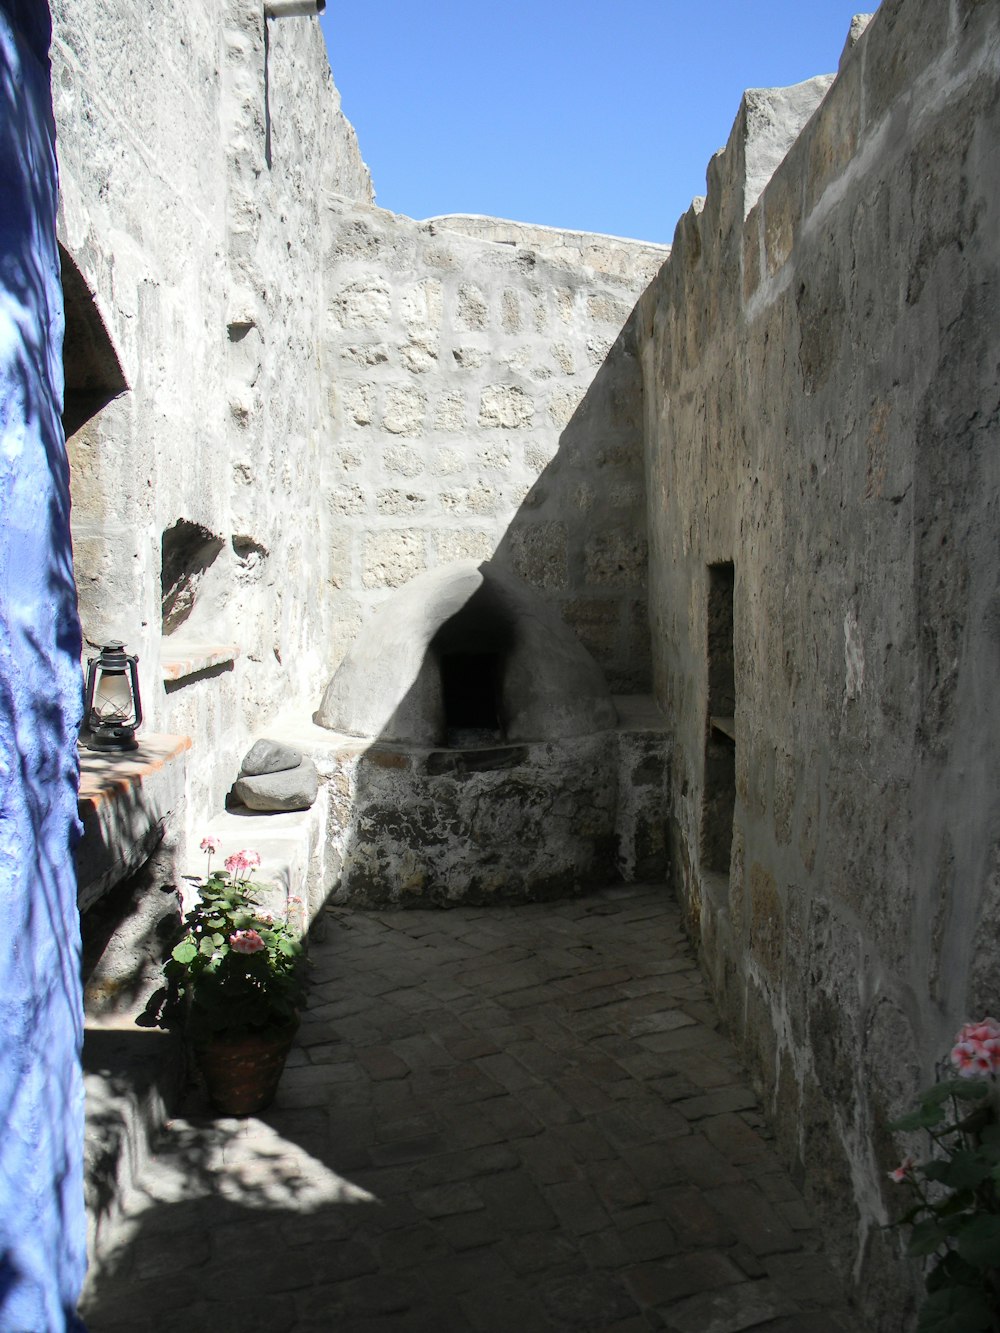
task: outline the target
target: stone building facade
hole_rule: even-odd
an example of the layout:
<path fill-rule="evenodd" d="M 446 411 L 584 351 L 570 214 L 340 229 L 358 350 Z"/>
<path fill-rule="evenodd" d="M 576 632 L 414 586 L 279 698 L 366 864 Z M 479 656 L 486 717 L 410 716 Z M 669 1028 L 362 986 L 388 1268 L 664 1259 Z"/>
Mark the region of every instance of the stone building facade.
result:
<path fill-rule="evenodd" d="M 333 671 L 380 606 L 413 578 L 471 558 L 522 577 L 574 631 L 618 695 L 655 693 L 669 740 L 670 783 L 663 796 L 673 877 L 723 1010 L 755 1074 L 785 1153 L 826 1222 L 841 1270 L 865 1295 L 872 1326 L 889 1332 L 911 1275 L 880 1228 L 889 1211 L 882 1183 L 897 1149 L 887 1130 L 964 1019 L 997 1005 L 995 598 L 998 244 L 997 9 L 982 0 L 886 0 L 870 25 L 856 20 L 837 75 L 745 97 L 726 149 L 709 164 L 707 197 L 682 218 L 670 249 L 471 216 L 415 221 L 378 210 L 353 131 L 343 117 L 314 19 L 267 19 L 254 0 L 178 4 L 53 0 L 52 95 L 57 133 L 75 578 L 85 641 L 121 638 L 138 655 L 149 729 L 189 737 L 182 796 L 162 827 L 179 856 L 223 803 L 252 738 L 309 720 Z M 334 767 L 325 771 L 326 818 L 348 827 L 350 794 Z M 52 758 L 73 765 L 65 736 L 52 740 Z"/>

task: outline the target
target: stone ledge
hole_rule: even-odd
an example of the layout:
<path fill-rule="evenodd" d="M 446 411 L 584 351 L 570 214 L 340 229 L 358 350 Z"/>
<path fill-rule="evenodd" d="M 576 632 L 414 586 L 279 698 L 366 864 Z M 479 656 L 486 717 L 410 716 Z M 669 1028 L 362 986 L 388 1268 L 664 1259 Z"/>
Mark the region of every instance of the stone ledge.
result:
<path fill-rule="evenodd" d="M 240 655 L 239 646 L 227 644 L 210 644 L 208 645 L 193 645 L 169 654 L 161 653 L 160 661 L 161 675 L 164 683 L 173 684 L 214 668 L 230 666 Z"/>
<path fill-rule="evenodd" d="M 138 750 L 118 753 L 80 749 L 79 815 L 84 829 L 75 853 L 78 884 L 78 903 L 82 913 L 144 863 L 161 840 L 169 817 L 182 806 L 184 794 L 184 763 L 176 761 L 192 746 L 189 736 L 148 734 L 141 736 Z"/>

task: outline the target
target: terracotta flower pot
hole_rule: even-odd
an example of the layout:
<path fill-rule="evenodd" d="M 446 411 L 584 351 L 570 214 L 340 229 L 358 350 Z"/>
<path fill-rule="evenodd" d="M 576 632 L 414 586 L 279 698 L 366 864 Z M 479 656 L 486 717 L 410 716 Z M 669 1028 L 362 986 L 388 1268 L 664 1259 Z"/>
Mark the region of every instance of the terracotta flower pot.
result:
<path fill-rule="evenodd" d="M 195 1056 L 212 1103 L 221 1113 L 235 1116 L 246 1116 L 264 1109 L 273 1101 L 286 1060 L 293 1043 L 298 1024 L 297 1019 L 285 1027 L 236 1036 L 217 1035 L 195 1045 Z"/>

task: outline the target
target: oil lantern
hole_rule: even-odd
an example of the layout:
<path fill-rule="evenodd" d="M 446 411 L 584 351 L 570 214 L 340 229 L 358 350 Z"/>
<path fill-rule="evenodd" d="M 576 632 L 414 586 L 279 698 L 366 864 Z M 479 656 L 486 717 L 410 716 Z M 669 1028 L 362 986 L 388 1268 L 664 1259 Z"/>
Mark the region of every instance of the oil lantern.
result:
<path fill-rule="evenodd" d="M 134 733 L 142 720 L 142 712 L 137 669 L 137 656 L 126 654 L 122 641 L 112 640 L 102 647 L 98 656 L 88 659 L 85 712 L 85 725 L 90 733 L 90 748 L 102 750 L 130 750 L 139 748 Z"/>

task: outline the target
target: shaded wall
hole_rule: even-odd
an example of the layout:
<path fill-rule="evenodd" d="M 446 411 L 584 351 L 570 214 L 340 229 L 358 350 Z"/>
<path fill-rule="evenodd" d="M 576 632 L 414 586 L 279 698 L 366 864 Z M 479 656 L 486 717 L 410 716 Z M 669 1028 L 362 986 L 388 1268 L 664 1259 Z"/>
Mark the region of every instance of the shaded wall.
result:
<path fill-rule="evenodd" d="M 75 1326 L 74 1311 L 85 1264 L 82 1170 L 81 985 L 79 975 L 79 925 L 70 844 L 76 829 L 76 735 L 82 704 L 78 664 L 80 641 L 71 563 L 68 472 L 60 423 L 62 312 L 55 225 L 57 182 L 48 64 L 49 18 L 46 5 L 5 0 L 0 5 L 0 318 L 0 887 L 0 934 L 4 940 L 0 996 L 0 1121 L 0 1330 L 59 1329 Z"/>
<path fill-rule="evenodd" d="M 886 1128 L 948 1049 L 957 1025 L 1000 1004 L 997 968 L 1000 711 L 994 687 L 997 655 L 1000 362 L 1000 140 L 997 6 L 969 1 L 887 0 L 844 59 L 835 82 L 747 95 L 726 150 L 711 162 L 707 200 L 680 220 L 671 260 L 641 300 L 637 317 L 645 384 L 653 642 L 658 697 L 676 726 L 671 809 L 676 878 L 720 1000 L 763 1090 L 784 1150 L 829 1226 L 839 1267 L 861 1285 L 877 1328 L 905 1326 L 894 1234 L 878 1230 L 899 1205 L 884 1177 L 898 1150 Z M 734 741 L 712 726 L 720 663 L 729 652 Z M 730 561 L 730 604 L 718 596 Z"/>

